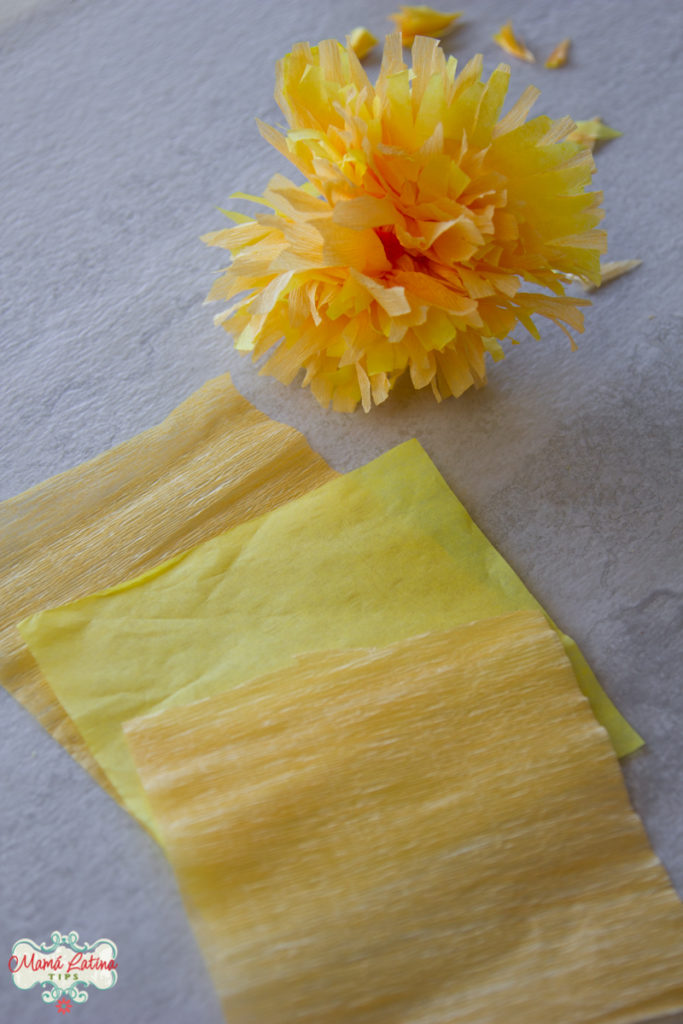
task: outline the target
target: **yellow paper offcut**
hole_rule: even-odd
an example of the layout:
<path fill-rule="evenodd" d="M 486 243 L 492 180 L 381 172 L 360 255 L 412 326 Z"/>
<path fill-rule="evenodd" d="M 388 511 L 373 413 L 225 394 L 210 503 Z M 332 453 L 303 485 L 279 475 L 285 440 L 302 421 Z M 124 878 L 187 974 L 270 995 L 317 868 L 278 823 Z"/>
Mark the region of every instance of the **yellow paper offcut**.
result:
<path fill-rule="evenodd" d="M 588 120 L 579 120 L 575 122 L 575 127 L 567 136 L 568 140 L 576 141 L 588 146 L 592 150 L 598 144 L 620 137 L 623 133 L 612 128 L 604 122 L 601 117 L 597 116 Z"/>
<path fill-rule="evenodd" d="M 545 62 L 545 67 L 549 69 L 558 69 L 565 66 L 567 62 L 571 43 L 571 38 L 565 38 L 554 48 Z"/>
<path fill-rule="evenodd" d="M 130 578 L 201 541 L 285 502 L 337 476 L 296 430 L 276 422 L 254 408 L 234 388 L 227 374 L 204 385 L 157 426 L 108 452 L 0 504 L 0 681 L 102 786 L 115 793 L 70 718 L 43 679 L 15 626 L 20 619 L 51 605 L 59 605 Z"/>
<path fill-rule="evenodd" d="M 638 267 L 642 264 L 642 260 L 636 259 L 631 260 L 609 261 L 601 263 L 601 280 L 599 285 L 584 286 L 588 290 L 592 291 L 630 272 Z"/>
<path fill-rule="evenodd" d="M 426 5 L 402 5 L 398 13 L 394 13 L 389 16 L 401 34 L 401 40 L 404 46 L 412 46 L 416 36 L 442 38 L 452 32 L 464 12 L 445 12 L 439 11 Z"/>
<path fill-rule="evenodd" d="M 128 723 L 126 734 L 230 1024 L 531 1024 L 621 1024 L 683 1007 L 683 909 L 630 806 L 614 754 L 576 686 L 573 671 L 556 636 L 539 613 L 523 612 L 378 649 L 312 654 L 223 695 Z"/>
<path fill-rule="evenodd" d="M 208 541 L 129 582 L 23 621 L 21 632 L 49 682 L 129 810 L 151 828 L 149 812 L 120 730 L 123 722 L 146 712 L 211 696 L 254 675 L 280 667 L 298 652 L 384 644 L 415 634 L 539 605 L 509 566 L 481 534 L 418 443 L 412 441 L 290 503 Z M 640 746 L 640 739 L 607 698 L 573 642 L 563 637 L 580 682 L 622 754 Z"/>
<path fill-rule="evenodd" d="M 362 60 L 376 45 L 378 41 L 374 35 L 369 30 L 363 26 L 358 26 L 352 30 L 348 37 L 348 42 L 351 47 L 358 58 Z"/>
<path fill-rule="evenodd" d="M 506 53 L 519 59 L 530 63 L 535 61 L 535 56 L 523 42 L 516 36 L 512 27 L 512 23 L 509 20 L 492 38 Z"/>

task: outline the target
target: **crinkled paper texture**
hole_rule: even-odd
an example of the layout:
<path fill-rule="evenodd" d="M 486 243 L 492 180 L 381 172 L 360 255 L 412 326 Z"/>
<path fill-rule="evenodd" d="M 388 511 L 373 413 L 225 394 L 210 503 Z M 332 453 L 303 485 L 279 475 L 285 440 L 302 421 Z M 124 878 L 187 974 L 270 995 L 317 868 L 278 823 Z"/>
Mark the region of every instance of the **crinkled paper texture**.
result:
<path fill-rule="evenodd" d="M 346 412 L 384 402 L 401 376 L 408 373 L 415 389 L 430 386 L 437 400 L 485 385 L 487 356 L 503 359 L 501 343 L 519 328 L 539 339 L 535 316 L 551 319 L 573 340 L 572 331 L 582 332 L 584 299 L 564 294 L 570 277 L 599 283 L 599 253 L 607 251 L 600 192 L 587 192 L 595 166 L 587 147 L 564 139 L 574 126 L 570 118 L 527 117 L 540 92 L 530 85 L 501 118 L 511 71 L 503 63 L 484 81 L 481 53 L 460 68 L 434 41 L 419 34 L 412 48 L 412 69 L 403 61 L 400 32 L 386 38 L 380 73 L 374 86 L 351 49 L 327 38 L 314 47 L 300 42 L 277 65 L 275 98 L 289 125 L 285 134 L 259 121 L 262 136 L 308 179 L 302 187 L 276 173 L 261 197 L 234 193 L 267 209 L 248 217 L 225 211 L 238 224 L 203 236 L 206 243 L 231 253 L 231 262 L 212 286 L 208 299 L 231 303 L 215 319 L 233 337 L 235 348 L 261 364 L 261 370 L 290 385 L 304 368 L 302 383 L 323 406 Z"/>
<path fill-rule="evenodd" d="M 683 1007 L 683 909 L 631 809 L 614 753 L 580 693 L 561 644 L 540 613 L 524 612 L 402 642 L 382 650 L 333 652 L 302 657 L 279 671 L 215 698 L 128 723 L 126 733 L 230 1024 L 570 1024 L 633 1022 Z"/>
<path fill-rule="evenodd" d="M 149 811 L 121 732 L 122 722 L 150 711 L 214 695 L 250 677 L 283 665 L 292 656 L 306 651 L 384 644 L 426 631 L 539 605 L 507 564 L 482 535 L 417 442 L 411 440 L 360 468 L 267 514 L 220 535 L 126 583 L 23 621 L 20 631 L 62 704 L 76 723 L 93 754 L 129 810 L 152 829 Z M 579 680 L 622 752 L 638 747 L 639 739 L 608 700 L 575 645 L 565 637 Z"/>
<path fill-rule="evenodd" d="M 114 792 L 75 726 L 44 681 L 16 628 L 17 621 L 46 607 L 70 601 L 130 578 L 203 540 L 288 501 L 337 476 L 296 430 L 271 420 L 248 403 L 225 376 L 209 382 L 184 402 L 161 424 L 89 462 L 61 474 L 0 505 L 0 678 L 3 684 L 79 762 L 110 792 Z"/>

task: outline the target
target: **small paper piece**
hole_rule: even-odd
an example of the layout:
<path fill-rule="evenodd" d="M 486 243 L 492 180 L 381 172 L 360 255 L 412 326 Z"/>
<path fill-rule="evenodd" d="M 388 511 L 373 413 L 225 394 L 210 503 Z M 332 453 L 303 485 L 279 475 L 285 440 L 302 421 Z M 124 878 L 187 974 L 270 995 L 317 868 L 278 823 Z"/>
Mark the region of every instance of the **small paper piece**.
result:
<path fill-rule="evenodd" d="M 214 699 L 128 723 L 125 731 L 229 1024 L 433 1024 L 446 1021 L 461 1024 L 623 1024 L 683 1008 L 683 909 L 632 811 L 613 751 L 581 696 L 559 641 L 540 614 L 525 612 L 395 644 L 387 649 L 311 655 Z"/>
<path fill-rule="evenodd" d="M 526 46 L 523 42 L 516 37 L 512 27 L 512 23 L 509 20 L 492 38 L 506 53 L 519 59 L 528 62 L 533 63 L 536 59 L 534 55 Z"/>
<path fill-rule="evenodd" d="M 361 60 L 374 48 L 378 41 L 374 35 L 365 27 L 357 27 L 348 35 L 348 42 L 356 55 Z"/>
<path fill-rule="evenodd" d="M 592 291 L 629 272 L 641 265 L 643 261 L 636 259 L 631 260 L 609 261 L 601 265 L 601 280 L 600 285 L 586 285 L 586 290 Z"/>
<path fill-rule="evenodd" d="M 225 375 L 204 385 L 157 426 L 85 464 L 61 474 L 0 505 L 0 681 L 99 783 L 113 791 L 74 725 L 45 682 L 16 629 L 18 620 L 48 606 L 62 604 L 145 571 L 199 542 L 300 495 L 337 476 L 295 430 L 271 420 L 248 403 Z"/>
<path fill-rule="evenodd" d="M 621 136 L 622 132 L 614 129 L 604 123 L 600 117 L 595 117 L 589 120 L 580 120 L 575 122 L 575 128 L 569 134 L 567 138 L 572 141 L 579 142 L 586 145 L 592 150 L 598 144 Z"/>
<path fill-rule="evenodd" d="M 151 828 L 149 812 L 121 732 L 122 722 L 154 710 L 216 694 L 257 674 L 279 668 L 298 652 L 385 644 L 420 633 L 538 605 L 509 566 L 481 534 L 418 443 L 412 441 L 282 507 L 216 537 L 129 582 L 23 621 L 21 632 L 55 692 L 130 811 Z M 580 683 L 622 754 L 637 748 L 642 742 L 609 701 L 572 641 L 565 637 Z"/>
<path fill-rule="evenodd" d="M 438 11 L 426 5 L 402 5 L 399 12 L 389 15 L 401 33 L 401 39 L 404 46 L 412 46 L 416 36 L 421 36 L 435 38 L 443 38 L 455 28 L 457 19 L 461 18 L 463 12 L 449 13 Z"/>
<path fill-rule="evenodd" d="M 545 63 L 545 67 L 549 69 L 557 69 L 564 66 L 567 62 L 571 42 L 571 38 L 565 38 L 554 48 Z"/>

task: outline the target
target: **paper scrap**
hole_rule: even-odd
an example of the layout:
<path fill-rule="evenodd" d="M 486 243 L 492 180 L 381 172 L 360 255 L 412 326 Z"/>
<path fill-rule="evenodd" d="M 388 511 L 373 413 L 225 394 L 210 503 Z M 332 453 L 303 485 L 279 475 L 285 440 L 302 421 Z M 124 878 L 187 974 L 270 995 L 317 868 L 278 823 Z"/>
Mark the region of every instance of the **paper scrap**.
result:
<path fill-rule="evenodd" d="M 397 1024 L 484 1024 L 623 1024 L 683 1008 L 683 909 L 632 811 L 614 754 L 579 692 L 561 645 L 541 614 L 525 612 L 371 650 L 309 655 L 219 697 L 129 723 L 125 731 L 229 1024 Z"/>
<path fill-rule="evenodd" d="M 564 66 L 567 62 L 571 42 L 571 38 L 565 38 L 553 49 L 545 63 L 545 67 L 549 69 L 557 69 Z"/>
<path fill-rule="evenodd" d="M 517 38 L 513 30 L 511 21 L 508 21 L 492 38 L 506 53 L 519 59 L 528 62 L 533 63 L 536 59 L 534 55 L 522 41 Z"/>
<path fill-rule="evenodd" d="M 348 42 L 356 55 L 361 60 L 374 48 L 378 41 L 374 35 L 366 27 L 357 27 L 348 35 Z"/>
<path fill-rule="evenodd" d="M 642 264 L 642 260 L 632 259 L 633 260 L 610 261 L 601 264 L 601 280 L 600 285 L 584 285 L 585 289 L 592 291 L 627 273 L 628 273 Z"/>
<path fill-rule="evenodd" d="M 220 535 L 124 584 L 25 620 L 20 631 L 49 682 L 129 810 L 151 828 L 150 814 L 121 733 L 122 722 L 150 711 L 211 696 L 250 677 L 282 666 L 294 655 L 311 650 L 386 644 L 415 634 L 539 605 L 509 566 L 481 534 L 416 440 L 410 442 L 274 511 Z M 621 754 L 639 747 L 641 741 L 609 701 L 572 641 L 565 638 L 581 686 L 589 693 L 596 713 L 611 732 Z"/>
<path fill-rule="evenodd" d="M 601 118 L 597 116 L 589 120 L 579 120 L 575 122 L 575 128 L 567 135 L 567 139 L 585 144 L 592 150 L 597 144 L 617 138 L 621 136 L 622 132 L 614 129 L 603 122 Z"/>
<path fill-rule="evenodd" d="M 388 16 L 394 22 L 401 35 L 401 39 L 404 46 L 412 46 L 416 36 L 421 36 L 435 38 L 443 38 L 456 27 L 456 21 L 462 17 L 462 12 L 447 13 L 436 10 L 426 5 L 402 5 L 399 12 Z"/>
<path fill-rule="evenodd" d="M 44 681 L 16 628 L 17 621 L 49 606 L 59 605 L 139 574 L 203 540 L 291 499 L 337 476 L 296 430 L 275 422 L 246 402 L 225 375 L 204 385 L 157 426 L 89 462 L 61 474 L 0 505 L 0 681 L 103 787 L 113 791 L 75 726 Z"/>

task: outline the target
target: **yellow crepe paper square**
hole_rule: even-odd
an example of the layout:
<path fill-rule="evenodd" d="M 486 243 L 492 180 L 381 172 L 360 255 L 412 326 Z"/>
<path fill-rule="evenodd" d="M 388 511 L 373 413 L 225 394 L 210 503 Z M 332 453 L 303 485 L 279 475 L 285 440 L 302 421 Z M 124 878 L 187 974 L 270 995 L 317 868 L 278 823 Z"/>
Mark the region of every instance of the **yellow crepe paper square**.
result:
<path fill-rule="evenodd" d="M 557 637 L 539 613 L 524 612 L 394 644 L 383 650 L 333 652 L 300 657 L 285 668 L 211 699 L 128 723 L 126 734 L 230 1024 L 551 1024 L 620 1024 L 683 1007 L 683 910 L 631 809 L 614 754 L 575 685 L 574 675 Z"/>
<path fill-rule="evenodd" d="M 108 452 L 0 504 L 0 681 L 102 786 L 115 793 L 76 728 L 43 679 L 15 626 L 20 619 L 51 605 L 58 605 L 127 579 L 228 528 L 273 508 L 337 476 L 296 430 L 273 421 L 253 407 L 234 388 L 227 374 L 204 385 L 158 425 Z"/>
<path fill-rule="evenodd" d="M 507 564 L 482 535 L 417 442 L 411 440 L 368 464 L 271 512 L 208 541 L 129 582 L 24 620 L 19 629 L 49 682 L 129 810 L 151 828 L 150 814 L 121 733 L 121 723 L 146 712 L 211 696 L 254 675 L 277 668 L 304 651 L 384 644 L 423 632 L 539 605 Z M 564 637 L 579 680 L 622 752 L 636 748 L 641 742 L 606 697 L 573 642 Z"/>

